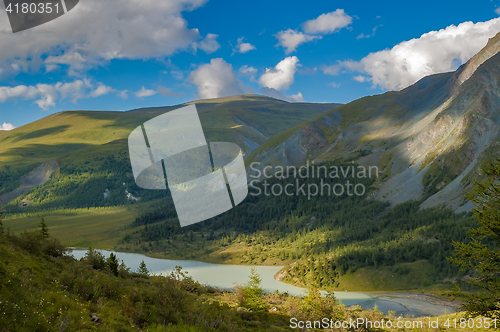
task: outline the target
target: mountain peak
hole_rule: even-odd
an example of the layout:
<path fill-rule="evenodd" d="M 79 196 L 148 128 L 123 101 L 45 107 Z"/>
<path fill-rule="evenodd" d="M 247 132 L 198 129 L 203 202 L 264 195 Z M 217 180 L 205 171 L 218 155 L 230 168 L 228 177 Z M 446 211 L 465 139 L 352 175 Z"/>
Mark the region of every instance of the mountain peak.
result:
<path fill-rule="evenodd" d="M 487 45 L 479 52 L 471 58 L 468 62 L 463 65 L 457 70 L 455 78 L 456 86 L 460 86 L 460 85 L 471 77 L 477 69 L 480 66 L 489 59 L 495 55 L 500 52 L 500 32 L 493 37 L 489 39 Z"/>

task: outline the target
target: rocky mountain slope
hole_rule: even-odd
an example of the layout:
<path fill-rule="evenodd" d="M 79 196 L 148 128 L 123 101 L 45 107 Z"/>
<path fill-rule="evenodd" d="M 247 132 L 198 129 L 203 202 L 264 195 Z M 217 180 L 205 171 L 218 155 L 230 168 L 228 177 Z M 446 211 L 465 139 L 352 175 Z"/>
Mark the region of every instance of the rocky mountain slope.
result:
<path fill-rule="evenodd" d="M 471 206 L 464 197 L 465 191 L 469 188 L 473 178 L 478 177 L 480 164 L 500 155 L 500 86 L 500 33 L 489 40 L 485 48 L 454 72 L 428 76 L 404 90 L 362 98 L 338 108 L 276 137 L 268 141 L 247 158 L 248 163 L 256 161 L 264 165 L 300 165 L 310 161 L 320 162 L 344 157 L 351 158 L 366 166 L 379 166 L 383 180 L 374 196 L 378 199 L 391 201 L 392 205 L 410 200 L 420 200 L 423 208 L 443 204 L 455 210 L 469 210 Z"/>

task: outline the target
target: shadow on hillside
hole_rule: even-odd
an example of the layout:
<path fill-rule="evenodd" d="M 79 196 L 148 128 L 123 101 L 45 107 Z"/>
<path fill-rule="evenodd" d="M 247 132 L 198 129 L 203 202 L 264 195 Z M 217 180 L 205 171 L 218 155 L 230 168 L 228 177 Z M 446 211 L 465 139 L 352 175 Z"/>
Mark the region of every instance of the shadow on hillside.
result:
<path fill-rule="evenodd" d="M 15 142 L 21 141 L 24 140 L 40 138 L 45 136 L 58 134 L 63 132 L 67 130 L 67 129 L 71 127 L 70 125 L 60 125 L 62 126 L 51 127 L 33 131 L 32 132 L 16 134 L 13 140 Z"/>

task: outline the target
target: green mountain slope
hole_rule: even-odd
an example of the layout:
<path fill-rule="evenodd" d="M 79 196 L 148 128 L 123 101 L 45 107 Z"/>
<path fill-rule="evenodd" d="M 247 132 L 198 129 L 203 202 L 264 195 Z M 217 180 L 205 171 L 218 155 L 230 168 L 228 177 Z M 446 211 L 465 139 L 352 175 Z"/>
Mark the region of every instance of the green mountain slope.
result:
<path fill-rule="evenodd" d="M 184 105 L 141 109 L 124 112 L 76 111 L 55 114 L 8 132 L 0 133 L 0 206 L 9 203 L 14 195 L 5 195 L 19 188 L 23 188 L 21 197 L 16 204 L 33 206 L 42 201 L 51 208 L 62 207 L 79 207 L 123 204 L 125 195 L 114 201 L 112 196 L 105 205 L 102 195 L 105 189 L 116 189 L 124 182 L 133 186 L 130 180 L 130 164 L 128 160 L 127 137 L 132 130 L 151 118 Z M 237 143 L 247 153 L 264 143 L 269 138 L 339 105 L 331 104 L 290 103 L 267 97 L 251 95 L 244 95 L 217 99 L 195 101 L 206 136 L 208 141 L 225 141 Z M 39 174 L 30 173 L 39 165 L 56 160 L 57 165 L 52 164 L 52 173 L 47 176 L 52 187 L 36 187 L 39 193 L 22 202 L 26 196 L 25 192 L 31 188 L 29 179 Z M 72 197 L 68 197 L 67 192 L 84 182 L 88 187 L 82 192 L 73 192 Z M 66 187 L 65 192 L 54 187 Z M 53 189 L 46 198 L 48 188 Z M 83 197 L 86 201 L 78 200 Z"/>

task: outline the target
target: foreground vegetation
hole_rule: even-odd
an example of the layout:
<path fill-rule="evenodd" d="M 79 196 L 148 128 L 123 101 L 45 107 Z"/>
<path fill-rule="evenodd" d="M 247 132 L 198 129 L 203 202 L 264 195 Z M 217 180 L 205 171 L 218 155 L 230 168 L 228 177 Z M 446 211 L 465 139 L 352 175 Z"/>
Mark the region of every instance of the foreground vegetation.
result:
<path fill-rule="evenodd" d="M 91 248 L 82 260 L 78 261 L 67 255 L 67 249 L 49 235 L 48 227 L 42 219 L 40 230 L 22 233 L 19 237 L 0 232 L 0 331 L 76 331 L 85 330 L 110 331 L 286 331 L 297 325 L 299 321 L 311 325 L 326 318 L 333 321 L 355 321 L 362 319 L 377 322 L 391 320 L 396 324 L 399 320 L 409 328 L 398 329 L 375 329 L 362 325 L 358 328 L 322 329 L 328 331 L 338 330 L 351 331 L 412 331 L 416 323 L 424 322 L 421 331 L 459 331 L 460 328 L 444 328 L 445 318 L 460 319 L 460 314 L 442 318 L 439 329 L 427 328 L 429 318 L 414 319 L 407 317 L 386 316 L 378 310 L 363 310 L 357 306 L 349 308 L 337 302 L 332 294 L 322 298 L 314 288 L 303 299 L 285 294 L 262 293 L 259 276 L 253 271 L 247 284 L 238 286 L 231 292 L 223 291 L 196 283 L 179 267 L 168 276 L 150 276 L 145 265 L 135 272 L 129 269 L 112 254 L 107 258 Z M 303 328 L 302 331 L 312 331 L 314 328 Z"/>
<path fill-rule="evenodd" d="M 471 293 L 462 293 L 460 289 L 456 292 L 466 298 L 463 307 L 469 316 L 474 317 L 479 315 L 496 319 L 500 317 L 500 196 L 500 159 L 496 159 L 496 163 L 488 164 L 481 170 L 485 176 L 485 180 L 477 184 L 475 190 L 469 194 L 469 199 L 473 200 L 475 206 L 474 213 L 479 222 L 479 227 L 470 232 L 470 241 L 466 243 L 454 242 L 456 250 L 455 255 L 450 261 L 466 270 L 473 271 L 472 276 L 466 281 L 479 291 Z"/>

